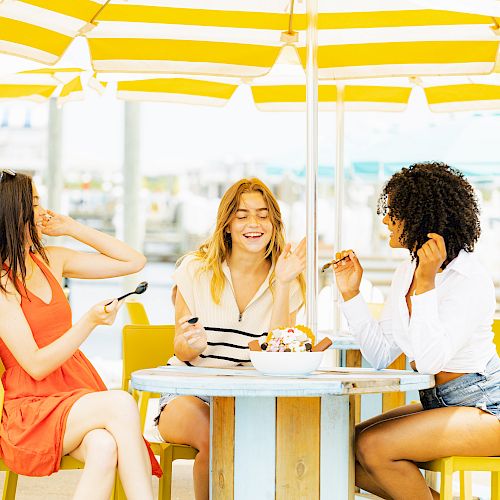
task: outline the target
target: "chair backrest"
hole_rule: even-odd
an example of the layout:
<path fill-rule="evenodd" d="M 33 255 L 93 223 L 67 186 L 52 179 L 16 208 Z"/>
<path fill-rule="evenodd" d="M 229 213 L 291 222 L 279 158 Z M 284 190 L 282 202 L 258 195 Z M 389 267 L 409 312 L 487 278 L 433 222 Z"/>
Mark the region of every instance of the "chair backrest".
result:
<path fill-rule="evenodd" d="M 494 319 L 493 323 L 492 328 L 494 335 L 494 342 L 496 346 L 498 353 L 500 357 L 500 318 L 496 318 L 498 319 Z"/>
<path fill-rule="evenodd" d="M 122 382 L 122 389 L 128 391 L 132 372 L 142 369 L 151 368 L 166 364 L 169 359 L 174 353 L 174 343 L 175 329 L 174 325 L 125 325 L 122 332 L 122 349 L 123 359 Z"/>
<path fill-rule="evenodd" d="M 127 311 L 129 315 L 131 323 L 134 325 L 150 325 L 149 319 L 143 304 L 140 302 L 131 300 L 127 300 L 126 305 Z"/>

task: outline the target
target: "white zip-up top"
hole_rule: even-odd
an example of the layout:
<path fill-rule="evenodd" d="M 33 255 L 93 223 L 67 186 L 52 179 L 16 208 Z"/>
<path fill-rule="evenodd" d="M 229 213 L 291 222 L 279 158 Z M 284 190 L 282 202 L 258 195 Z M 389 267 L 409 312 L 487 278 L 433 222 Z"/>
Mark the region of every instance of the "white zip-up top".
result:
<path fill-rule="evenodd" d="M 248 342 L 255 339 L 264 340 L 270 326 L 273 304 L 273 298 L 269 285 L 269 281 L 273 268 L 269 272 L 264 282 L 241 314 L 236 303 L 230 271 L 227 263 L 223 262 L 222 266 L 225 277 L 225 284 L 219 304 L 215 304 L 211 295 L 210 287 L 212 272 L 198 272 L 203 262 L 194 256 L 188 254 L 174 273 L 174 280 L 192 315 L 199 317 L 199 323 L 205 327 L 208 339 L 208 348 L 197 357 L 190 361 L 185 363 L 174 356 L 169 360 L 168 365 L 184 365 L 226 367 L 250 364 Z M 290 312 L 297 311 L 301 306 L 303 301 L 299 283 L 296 279 L 290 286 Z"/>
<path fill-rule="evenodd" d="M 410 361 L 415 361 L 417 370 L 422 373 L 435 374 L 440 372 L 467 373 L 483 372 L 488 362 L 496 353 L 491 327 L 496 305 L 494 284 L 488 272 L 473 253 L 468 253 L 462 250 L 443 272 L 436 274 L 435 289 L 422 294 L 411 296 L 412 313 L 410 318 L 405 298 L 412 281 L 415 270 L 415 262 L 408 261 L 401 264 L 395 271 L 389 294 L 379 321 L 374 320 L 360 294 L 341 305 L 348 322 L 350 330 L 360 344 L 362 354 L 373 367 L 378 369 L 385 368 L 398 356 L 404 352 Z"/>

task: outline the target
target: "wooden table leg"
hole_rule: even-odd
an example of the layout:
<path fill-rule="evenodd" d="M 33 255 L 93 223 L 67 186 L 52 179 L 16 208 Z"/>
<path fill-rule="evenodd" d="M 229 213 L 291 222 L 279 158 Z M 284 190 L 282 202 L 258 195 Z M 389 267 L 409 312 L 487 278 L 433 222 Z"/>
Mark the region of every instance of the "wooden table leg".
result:
<path fill-rule="evenodd" d="M 233 398 L 213 397 L 211 409 L 212 431 L 211 466 L 211 499 L 216 500 L 275 500 L 276 429 L 276 399 L 272 397 L 239 397 Z"/>
<path fill-rule="evenodd" d="M 276 500 L 287 500 L 320 499 L 320 398 L 279 397 L 277 401 L 276 422 Z"/>
<path fill-rule="evenodd" d="M 275 500 L 276 434 L 276 397 L 235 397 L 235 450 L 234 473 L 234 499 L 239 500 Z"/>
<path fill-rule="evenodd" d="M 352 405 L 350 396 L 322 396 L 321 401 L 321 494 L 320 500 L 354 500 L 355 463 L 354 444 L 354 409 Z"/>
<path fill-rule="evenodd" d="M 212 433 L 211 464 L 211 498 L 214 500 L 234 500 L 234 445 L 235 423 L 235 402 L 233 397 L 213 397 L 211 404 Z"/>
<path fill-rule="evenodd" d="M 360 350 L 346 350 L 346 367 L 362 367 L 362 356 Z M 360 423 L 361 419 L 361 395 L 355 395 L 351 397 L 351 402 L 354 408 L 354 418 L 355 424 Z"/>
<path fill-rule="evenodd" d="M 344 396 L 306 397 L 241 397 L 235 398 L 213 397 L 211 409 L 212 429 L 211 470 L 211 500 L 300 500 L 304 499 L 327 500 L 352 500 L 354 496 L 354 454 L 353 450 L 354 422 L 354 412 L 348 395 Z"/>

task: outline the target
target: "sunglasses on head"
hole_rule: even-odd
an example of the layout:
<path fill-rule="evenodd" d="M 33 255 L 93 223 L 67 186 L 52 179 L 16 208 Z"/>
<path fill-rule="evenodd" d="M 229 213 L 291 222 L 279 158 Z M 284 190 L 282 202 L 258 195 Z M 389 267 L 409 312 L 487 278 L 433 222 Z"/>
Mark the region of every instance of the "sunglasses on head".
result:
<path fill-rule="evenodd" d="M 0 170 L 0 182 L 2 181 L 5 175 L 10 175 L 8 176 L 15 177 L 17 173 L 10 169 L 2 169 L 4 170 Z"/>

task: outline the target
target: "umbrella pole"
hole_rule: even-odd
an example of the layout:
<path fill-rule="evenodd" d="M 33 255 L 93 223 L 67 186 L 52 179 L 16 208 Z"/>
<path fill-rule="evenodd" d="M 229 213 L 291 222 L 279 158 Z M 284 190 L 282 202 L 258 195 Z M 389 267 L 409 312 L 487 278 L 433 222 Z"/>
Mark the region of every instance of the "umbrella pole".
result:
<path fill-rule="evenodd" d="M 62 109 L 57 108 L 57 102 L 56 98 L 49 99 L 48 142 L 48 157 L 46 177 L 47 195 L 47 204 L 50 209 L 58 213 L 61 209 L 61 195 L 64 183 L 63 180 L 62 163 L 61 159 L 62 155 Z"/>
<path fill-rule="evenodd" d="M 343 84 L 337 84 L 337 90 L 336 113 L 336 167 L 335 171 L 336 175 L 335 186 L 335 214 L 334 219 L 335 223 L 334 244 L 334 254 L 342 249 L 342 225 L 344 197 L 344 126 L 345 108 L 344 93 L 345 89 Z M 334 336 L 339 334 L 341 323 L 340 298 L 338 288 L 333 285 L 334 308 Z"/>
<path fill-rule="evenodd" d="M 126 243 L 137 250 L 142 251 L 144 235 L 143 221 L 141 215 L 142 213 L 140 205 L 141 180 L 140 165 L 140 103 L 136 102 L 124 102 L 124 143 L 123 176 L 123 238 Z M 124 278 L 123 283 L 124 289 L 132 288 L 136 286 L 137 276 L 130 278 Z"/>
<path fill-rule="evenodd" d="M 318 284 L 317 256 L 318 252 L 317 219 L 316 215 L 317 201 L 318 146 L 318 47 L 317 24 L 318 20 L 317 5 L 317 0 L 307 0 L 307 36 L 306 49 L 307 53 L 306 66 L 306 100 L 307 140 L 306 183 L 306 221 L 307 255 L 306 275 L 307 279 L 306 304 L 306 323 L 313 331 L 317 331 L 317 306 Z"/>

